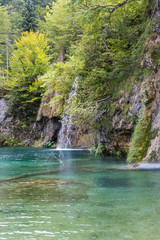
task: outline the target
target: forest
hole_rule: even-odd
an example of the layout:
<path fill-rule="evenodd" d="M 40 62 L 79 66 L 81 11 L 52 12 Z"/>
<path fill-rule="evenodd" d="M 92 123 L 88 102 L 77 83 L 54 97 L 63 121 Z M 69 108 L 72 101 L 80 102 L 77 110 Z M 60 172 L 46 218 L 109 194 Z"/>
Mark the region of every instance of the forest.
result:
<path fill-rule="evenodd" d="M 75 126 L 82 129 L 91 129 L 96 137 L 101 128 L 107 133 L 111 128 L 111 121 L 113 114 L 117 111 L 117 101 L 123 97 L 125 93 L 131 94 L 133 85 L 143 80 L 146 75 L 148 76 L 153 69 L 146 67 L 141 68 L 141 62 L 144 55 L 147 40 L 153 33 L 152 29 L 156 21 L 156 14 L 159 10 L 158 6 L 158 2 L 147 0 L 73 0 L 59 0 L 55 1 L 49 0 L 42 1 L 38 0 L 0 0 L 0 96 L 7 98 L 10 113 L 15 116 L 18 116 L 21 121 L 36 121 L 39 111 L 41 105 L 45 100 L 47 96 L 51 96 L 48 103 L 50 107 L 54 108 L 54 116 L 62 117 L 65 113 Z M 140 119 L 136 115 L 130 117 L 126 114 L 130 106 L 127 102 L 123 109 L 123 117 L 135 125 L 141 124 L 144 128 L 145 135 L 150 127 L 145 125 L 146 117 L 148 122 L 150 121 L 145 115 Z M 141 150 L 142 146 L 135 146 L 137 142 L 141 143 L 143 136 L 138 137 L 136 141 L 133 139 L 131 146 L 134 149 L 139 147 L 140 160 L 144 157 L 148 142 L 144 143 L 143 150 Z M 99 141 L 95 139 L 93 149 L 97 153 L 105 151 L 103 141 Z M 122 155 L 128 152 L 128 147 L 121 149 L 117 147 L 116 154 Z M 129 161 L 135 160 L 134 151 L 131 150 Z M 145 96 L 143 102 L 144 107 L 148 102 Z M 155 59 L 157 57 L 156 53 L 153 53 Z M 72 90 L 75 93 L 70 97 Z M 110 150 L 109 154 L 116 153 Z"/>

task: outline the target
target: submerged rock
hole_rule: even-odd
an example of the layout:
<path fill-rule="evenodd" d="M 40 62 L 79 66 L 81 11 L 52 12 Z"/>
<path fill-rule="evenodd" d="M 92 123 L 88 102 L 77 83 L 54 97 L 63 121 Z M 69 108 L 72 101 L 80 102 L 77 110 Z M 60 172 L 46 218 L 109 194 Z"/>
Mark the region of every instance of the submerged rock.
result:
<path fill-rule="evenodd" d="M 43 201 L 44 204 L 53 203 L 68 203 L 75 202 L 89 198 L 87 194 L 88 188 L 85 184 L 71 180 L 63 179 L 51 178 L 47 177 L 49 178 L 41 178 L 23 179 L 17 180 L 7 183 L 8 182 L 1 184 L 0 189 L 0 195 L 3 196 L 2 200 L 0 196 L 1 203 L 4 198 L 10 199 L 10 201 L 17 199 L 23 199 L 24 202 L 34 203 L 38 204 L 38 203 Z"/>

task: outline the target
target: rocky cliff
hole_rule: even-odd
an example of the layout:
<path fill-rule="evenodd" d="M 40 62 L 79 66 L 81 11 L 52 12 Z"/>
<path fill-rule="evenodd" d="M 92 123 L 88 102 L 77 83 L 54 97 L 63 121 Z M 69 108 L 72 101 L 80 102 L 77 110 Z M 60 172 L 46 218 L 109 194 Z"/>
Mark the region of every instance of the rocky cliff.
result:
<path fill-rule="evenodd" d="M 129 150 L 128 160 L 136 162 L 141 161 L 151 162 L 160 160 L 160 66 L 159 68 L 160 60 L 160 52 L 159 48 L 160 44 L 160 37 L 157 31 L 149 37 L 147 41 L 144 49 L 144 53 L 140 63 L 140 75 L 138 81 L 134 82 L 129 92 L 124 90 L 124 95 L 116 100 L 114 103 L 115 109 L 111 117 L 111 125 L 106 135 L 102 140 L 105 144 L 106 148 L 108 152 L 115 151 L 120 151 L 125 154 Z M 131 137 L 133 133 L 133 137 Z"/>
<path fill-rule="evenodd" d="M 8 110 L 7 102 L 5 98 L 1 98 L 0 101 L 0 145 L 3 146 L 36 146 L 40 147 L 43 142 L 56 142 L 57 140 L 58 132 L 60 128 L 61 124 L 58 117 L 53 117 L 49 118 L 45 116 L 44 116 L 38 121 L 33 122 L 25 120 L 24 122 L 21 118 L 21 121 L 17 116 L 13 116 Z"/>

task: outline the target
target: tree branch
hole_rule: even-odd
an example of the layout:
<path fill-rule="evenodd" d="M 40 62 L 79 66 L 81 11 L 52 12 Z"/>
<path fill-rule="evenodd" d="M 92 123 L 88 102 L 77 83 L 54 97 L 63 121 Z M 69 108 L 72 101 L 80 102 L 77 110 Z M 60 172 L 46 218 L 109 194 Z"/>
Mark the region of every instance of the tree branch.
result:
<path fill-rule="evenodd" d="M 105 5 L 101 6 L 99 5 L 91 9 L 92 11 L 93 9 L 93 11 L 98 9 L 102 9 L 106 8 L 106 9 L 110 10 L 110 13 L 108 17 L 110 19 L 113 12 L 115 12 L 119 7 L 123 7 L 124 5 L 129 3 L 135 0 L 124 0 L 123 2 L 116 5 Z"/>
<path fill-rule="evenodd" d="M 108 18 L 110 19 L 113 12 L 114 12 L 120 7 L 124 6 L 124 5 L 129 3 L 135 0 L 124 0 L 123 2 L 118 4 L 113 7 L 110 13 Z"/>

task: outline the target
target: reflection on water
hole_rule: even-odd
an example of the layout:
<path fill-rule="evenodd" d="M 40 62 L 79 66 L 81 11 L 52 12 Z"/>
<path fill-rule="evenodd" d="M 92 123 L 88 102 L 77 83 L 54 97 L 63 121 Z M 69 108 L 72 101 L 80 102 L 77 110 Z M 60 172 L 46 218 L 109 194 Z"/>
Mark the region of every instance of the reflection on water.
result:
<path fill-rule="evenodd" d="M 10 148 L 0 149 L 0 239 L 9 239 L 24 240 L 39 239 L 46 240 L 50 239 L 61 240 L 86 240 L 90 239 L 107 240 L 160 240 L 160 230 L 159 226 L 160 216 L 160 176 L 159 171 L 120 171 L 119 168 L 124 163 L 108 158 L 96 158 L 87 151 L 66 151 L 62 152 L 43 149 L 23 148 L 18 149 Z"/>

